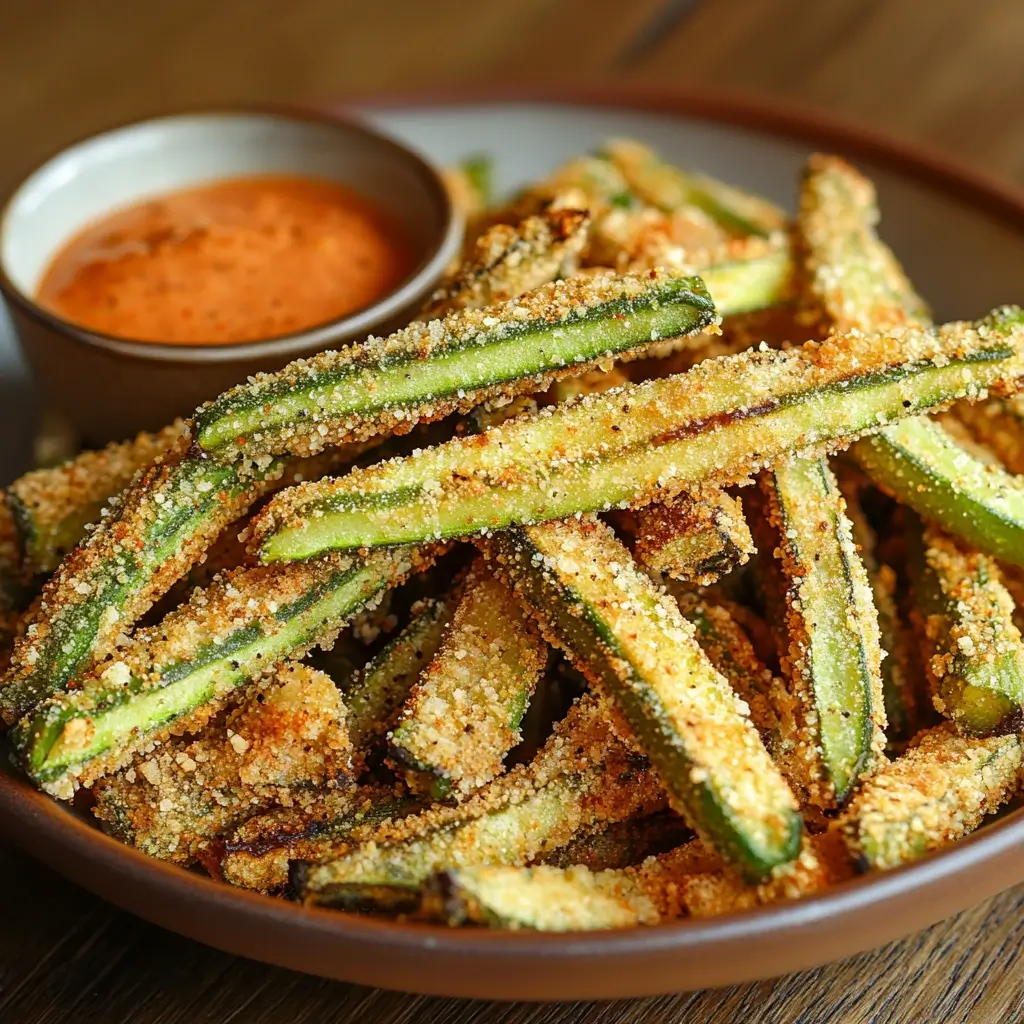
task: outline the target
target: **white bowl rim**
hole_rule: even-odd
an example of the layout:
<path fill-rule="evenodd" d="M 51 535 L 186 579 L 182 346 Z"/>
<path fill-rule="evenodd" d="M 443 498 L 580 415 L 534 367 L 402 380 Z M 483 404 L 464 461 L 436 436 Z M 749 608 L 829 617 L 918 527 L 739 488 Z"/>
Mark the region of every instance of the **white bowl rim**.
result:
<path fill-rule="evenodd" d="M 187 109 L 121 124 L 87 136 L 59 149 L 21 178 L 0 206 L 0 238 L 4 234 L 13 206 L 28 185 L 59 160 L 78 149 L 142 127 L 196 118 L 234 116 L 259 116 L 345 129 L 383 146 L 414 169 L 437 201 L 443 228 L 427 254 L 398 287 L 367 307 L 304 330 L 244 343 L 203 343 L 186 345 L 133 340 L 87 329 L 48 310 L 14 283 L 0 254 L 0 295 L 20 313 L 67 338 L 123 357 L 161 362 L 186 363 L 240 362 L 325 349 L 371 333 L 378 325 L 388 322 L 426 293 L 439 278 L 461 245 L 464 223 L 461 213 L 455 208 L 437 167 L 418 151 L 370 125 L 354 113 L 337 114 L 322 110 L 271 104 L 258 104 Z"/>

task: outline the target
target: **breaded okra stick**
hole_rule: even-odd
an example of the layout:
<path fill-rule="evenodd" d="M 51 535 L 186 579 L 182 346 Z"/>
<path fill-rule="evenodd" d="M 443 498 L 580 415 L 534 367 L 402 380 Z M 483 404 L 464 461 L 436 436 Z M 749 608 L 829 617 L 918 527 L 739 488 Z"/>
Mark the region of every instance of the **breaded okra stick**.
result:
<path fill-rule="evenodd" d="M 431 564 L 435 551 L 427 548 L 381 551 L 363 559 L 338 556 L 279 569 L 255 568 L 226 574 L 153 627 L 142 631 L 68 690 L 45 700 L 12 730 L 12 745 L 25 772 L 40 786 L 57 797 L 70 798 L 75 789 L 127 764 L 133 754 L 169 736 L 199 729 L 222 709 L 240 686 L 269 675 L 279 663 L 319 645 L 330 645 L 347 620 L 413 573 Z"/>
<path fill-rule="evenodd" d="M 849 862 L 834 837 L 822 836 L 808 839 L 798 860 L 788 867 L 784 875 L 760 885 L 747 885 L 724 869 L 722 862 L 695 841 L 631 867 L 593 872 L 582 866 L 522 868 L 499 866 L 457 868 L 435 875 L 425 886 L 422 915 L 454 925 L 474 923 L 494 928 L 529 929 L 548 931 L 589 931 L 657 924 L 684 916 L 714 916 L 816 893 L 850 875 Z"/>
<path fill-rule="evenodd" d="M 187 458 L 188 436 L 184 437 L 141 473 L 91 533 L 66 557 L 43 588 L 40 604 L 25 632 L 17 640 L 8 671 L 0 679 L 0 720 L 10 726 L 43 699 L 60 691 L 115 647 L 119 637 L 127 636 L 135 622 L 193 566 L 203 558 L 228 525 L 244 514 L 257 500 L 273 490 L 322 473 L 352 458 L 354 450 L 340 450 L 312 459 L 272 460 L 260 466 L 228 466 Z"/>
<path fill-rule="evenodd" d="M 367 664 L 342 685 L 348 710 L 348 728 L 355 751 L 364 753 L 390 730 L 400 709 L 408 697 L 420 674 L 431 661 L 439 646 L 452 614 L 452 601 L 428 599 L 415 605 L 410 623 Z"/>
<path fill-rule="evenodd" d="M 907 565 L 914 602 L 912 613 L 937 710 L 955 723 L 960 732 L 975 735 L 994 735 L 1018 730 L 1024 720 L 1024 641 L 1014 619 L 1014 603 L 993 560 L 932 525 L 924 525 L 914 517 L 907 527 Z"/>
<path fill-rule="evenodd" d="M 395 769 L 403 773 L 412 790 L 461 800 L 502 772 L 504 756 L 519 742 L 521 720 L 547 662 L 547 648 L 513 592 L 494 576 L 482 559 L 478 559 L 461 585 L 454 612 L 437 651 L 412 688 L 389 738 L 389 761 Z"/>
<path fill-rule="evenodd" d="M 878 560 L 878 539 L 861 506 L 859 490 L 852 482 L 840 479 L 846 504 L 846 511 L 852 526 L 854 540 L 871 587 L 873 602 L 877 611 L 880 640 L 885 656 L 881 664 L 882 688 L 886 718 L 885 734 L 890 746 L 907 741 L 915 734 L 920 714 L 918 691 L 915 682 L 912 630 L 900 618 L 896 597 L 896 574 L 893 567 Z"/>
<path fill-rule="evenodd" d="M 540 623 L 543 632 L 610 702 L 618 728 L 649 756 L 663 783 L 673 809 L 685 817 L 706 843 L 745 876 L 758 881 L 798 854 L 801 823 L 794 796 L 769 757 L 740 700 L 704 654 L 672 599 L 660 594 L 608 527 L 595 520 L 568 521 L 495 534 L 484 545 L 495 571 L 513 585 Z"/>
<path fill-rule="evenodd" d="M 743 482 L 755 471 L 798 454 L 804 457 L 833 451 L 886 423 L 991 390 L 1014 391 L 1024 379 L 1024 313 L 1010 306 L 975 324 L 953 323 L 938 329 L 901 330 L 893 335 L 843 335 L 786 351 L 750 351 L 701 363 L 685 374 L 623 387 L 502 424 L 478 436 L 464 437 L 331 480 L 297 487 L 272 500 L 254 520 L 253 532 L 261 557 L 268 562 L 310 557 L 324 551 L 474 534 L 587 512 L 664 501 L 685 490 Z"/>
<path fill-rule="evenodd" d="M 713 491 L 705 495 L 681 496 L 669 502 L 645 506 L 637 512 L 635 555 L 643 565 L 681 581 L 702 585 L 709 585 L 739 566 L 747 563 L 756 549 L 739 502 L 722 491 Z"/>
<path fill-rule="evenodd" d="M 296 790 L 328 784 L 350 772 L 352 748 L 345 727 L 345 710 L 338 691 L 328 675 L 293 661 L 282 666 L 267 684 L 251 693 L 220 722 L 213 723 L 192 739 L 173 739 L 137 757 L 127 769 L 99 781 L 94 788 L 96 803 L 94 812 L 105 830 L 153 856 L 187 865 L 200 857 L 213 839 L 277 802 L 292 803 Z"/>
<path fill-rule="evenodd" d="M 131 484 L 136 474 L 179 441 L 186 428 L 180 420 L 156 433 L 140 433 L 134 440 L 111 444 L 98 451 L 86 451 L 59 466 L 27 472 L 7 487 L 6 496 L 15 518 L 23 573 L 28 576 L 52 572 L 63 558 L 84 536 L 87 526 L 99 522 L 102 511 L 109 501 Z"/>
<path fill-rule="evenodd" d="M 508 398 L 542 389 L 560 377 L 580 373 L 613 356 L 623 358 L 641 353 L 655 341 L 698 333 L 716 322 L 716 310 L 700 279 L 668 272 L 638 275 L 606 275 L 555 282 L 496 306 L 451 312 L 439 320 L 413 323 L 385 339 L 370 338 L 366 342 L 292 363 L 277 373 L 257 375 L 197 410 L 195 439 L 198 449 L 221 461 L 277 453 L 313 454 L 327 446 L 411 429 L 417 422 L 436 420 L 500 396 Z"/>
<path fill-rule="evenodd" d="M 323 860 L 325 851 L 321 851 L 320 864 L 304 863 L 293 865 L 292 882 L 297 893 L 305 902 L 344 907 L 371 905 L 398 888 L 414 895 L 424 880 L 442 867 L 494 863 L 525 864 L 545 856 L 582 832 L 598 830 L 613 822 L 664 807 L 662 791 L 646 761 L 629 752 L 614 736 L 601 702 L 587 695 L 576 704 L 533 761 L 501 776 L 458 807 L 432 809 L 404 819 L 369 842 L 344 850 L 334 860 Z"/>
<path fill-rule="evenodd" d="M 295 792 L 292 807 L 274 809 L 251 817 L 228 836 L 204 851 L 203 862 L 212 874 L 218 874 L 231 884 L 266 893 L 275 893 L 287 887 L 290 860 L 317 860 L 371 839 L 380 831 L 397 829 L 400 819 L 423 809 L 419 801 L 379 785 L 363 785 L 350 789 L 317 789 Z"/>
<path fill-rule="evenodd" d="M 477 238 L 469 255 L 433 295 L 419 317 L 426 322 L 455 310 L 476 309 L 506 302 L 560 278 L 571 276 L 586 239 L 590 219 L 586 210 L 573 209 L 551 203 L 536 214 L 528 216 L 514 225 L 501 224 L 493 226 Z"/>
<path fill-rule="evenodd" d="M 886 721 L 881 676 L 882 651 L 876 611 L 867 574 L 855 544 L 845 501 L 825 460 L 796 459 L 761 478 L 763 497 L 757 522 L 759 548 L 766 554 L 760 570 L 777 576 L 777 585 L 766 588 L 779 594 L 769 610 L 774 618 L 782 667 L 796 702 L 797 730 L 794 766 L 803 770 L 803 788 L 812 802 L 825 810 L 843 804 L 860 779 L 884 762 Z"/>
<path fill-rule="evenodd" d="M 862 869 L 895 867 L 929 853 L 973 831 L 987 814 L 994 812 L 1019 789 L 1023 750 L 1019 737 L 1013 734 L 982 738 L 968 738 L 957 735 L 951 724 L 944 724 L 922 733 L 912 747 L 865 783 L 837 823 L 851 855 Z"/>
<path fill-rule="evenodd" d="M 763 198 L 728 185 L 704 175 L 683 170 L 666 163 L 651 149 L 631 139 L 611 139 L 603 146 L 602 152 L 618 169 L 634 193 L 642 200 L 666 212 L 693 205 L 702 210 L 716 222 L 737 236 L 757 235 L 766 237 L 786 229 L 786 217 L 781 209 Z"/>
<path fill-rule="evenodd" d="M 798 225 L 810 295 L 818 304 L 827 331 L 868 331 L 914 329 L 931 324 L 926 306 L 916 293 L 890 250 L 878 237 L 874 229 L 879 217 L 873 185 L 839 158 L 819 156 L 809 161 L 803 184 Z M 891 425 L 852 445 L 851 453 L 874 483 L 900 501 L 991 554 L 1018 563 L 1024 562 L 1024 482 L 969 452 L 936 423 L 921 416 Z"/>

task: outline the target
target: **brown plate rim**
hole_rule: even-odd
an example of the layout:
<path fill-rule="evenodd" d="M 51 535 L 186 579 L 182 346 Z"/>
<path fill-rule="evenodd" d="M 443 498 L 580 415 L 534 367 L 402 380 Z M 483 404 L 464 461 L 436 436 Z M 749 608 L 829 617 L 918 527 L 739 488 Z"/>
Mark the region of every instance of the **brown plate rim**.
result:
<path fill-rule="evenodd" d="M 199 941 L 297 970 L 360 983 L 427 993 L 504 999 L 607 998 L 680 991 L 748 981 L 818 965 L 860 951 L 925 926 L 1024 879 L 1024 862 L 1018 852 L 1024 839 L 1024 810 L 1016 811 L 981 832 L 919 862 L 885 874 L 866 875 L 813 898 L 716 918 L 620 932 L 561 934 L 472 931 L 380 920 L 305 907 L 241 890 L 151 858 L 104 835 L 6 770 L 0 772 L 0 828 L 11 842 L 115 904 Z M 621 109 L 686 116 L 808 142 L 883 166 L 1024 230 L 1024 192 L 921 146 L 814 111 L 719 91 L 662 89 L 642 85 L 578 84 L 381 95 L 334 106 L 356 111 L 386 108 L 527 103 Z M 897 929 L 876 922 L 879 911 L 902 915 Z M 213 912 L 213 919 L 188 916 L 191 910 Z M 867 928 L 858 939 L 838 931 L 856 932 L 861 924 Z"/>

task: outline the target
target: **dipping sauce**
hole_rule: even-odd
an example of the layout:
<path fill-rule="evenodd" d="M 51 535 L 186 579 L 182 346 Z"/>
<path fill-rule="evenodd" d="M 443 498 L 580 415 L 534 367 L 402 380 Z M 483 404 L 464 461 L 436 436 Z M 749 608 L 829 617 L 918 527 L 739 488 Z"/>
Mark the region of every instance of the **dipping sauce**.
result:
<path fill-rule="evenodd" d="M 295 333 L 333 320 L 371 304 L 395 288 L 412 271 L 412 246 L 386 214 L 350 189 L 334 182 L 296 176 L 247 176 L 178 191 L 116 211 L 77 233 L 57 254 L 44 276 L 36 297 L 40 304 L 66 320 L 103 334 L 143 341 L 186 344 L 250 342 Z"/>

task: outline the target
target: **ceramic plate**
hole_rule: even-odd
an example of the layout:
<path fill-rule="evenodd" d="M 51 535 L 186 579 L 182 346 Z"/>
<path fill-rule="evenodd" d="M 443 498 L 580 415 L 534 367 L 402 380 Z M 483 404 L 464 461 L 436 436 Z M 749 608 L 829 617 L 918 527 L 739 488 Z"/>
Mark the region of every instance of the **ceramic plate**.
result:
<path fill-rule="evenodd" d="M 592 999 L 675 992 L 747 981 L 822 964 L 906 935 L 1024 879 L 1024 812 L 1015 812 L 941 854 L 889 874 L 863 877 L 817 898 L 719 919 L 619 932 L 578 935 L 505 934 L 401 924 L 314 910 L 240 891 L 158 861 L 118 844 L 10 775 L 0 773 L 0 827 L 11 840 L 81 885 L 148 920 L 224 950 L 325 977 L 426 993 L 512 999 Z M 974 317 L 1001 303 L 1021 299 L 1020 267 L 1024 267 L 1024 201 L 1008 190 L 907 146 L 813 116 L 719 96 L 643 94 L 616 89 L 544 95 L 380 104 L 360 110 L 365 117 L 443 163 L 480 150 L 494 155 L 502 191 L 536 178 L 572 154 L 592 149 L 608 136 L 631 135 L 653 145 L 671 160 L 700 168 L 792 208 L 801 163 L 815 148 L 839 152 L 853 158 L 879 185 L 884 233 L 940 319 Z M 0 480 L 8 480 L 26 465 L 34 411 L 31 385 L 9 337 L 0 332 Z"/>

